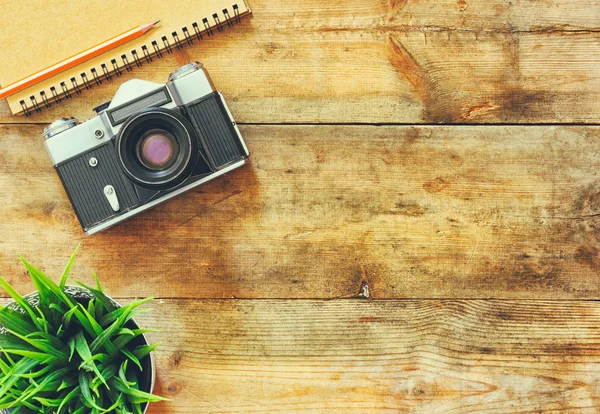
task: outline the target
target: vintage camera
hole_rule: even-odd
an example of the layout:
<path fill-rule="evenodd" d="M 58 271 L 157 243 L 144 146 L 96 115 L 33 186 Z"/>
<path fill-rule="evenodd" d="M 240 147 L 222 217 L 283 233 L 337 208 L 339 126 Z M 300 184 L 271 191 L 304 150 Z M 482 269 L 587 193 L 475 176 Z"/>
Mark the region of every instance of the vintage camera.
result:
<path fill-rule="evenodd" d="M 45 144 L 84 231 L 90 235 L 110 227 L 156 205 L 243 165 L 249 153 L 221 93 L 216 91 L 208 74 L 199 62 L 195 62 L 184 66 L 171 73 L 166 85 L 140 80 L 130 80 L 121 86 L 112 100 L 94 109 L 98 115 L 80 124 L 75 118 L 57 120 L 44 130 Z"/>

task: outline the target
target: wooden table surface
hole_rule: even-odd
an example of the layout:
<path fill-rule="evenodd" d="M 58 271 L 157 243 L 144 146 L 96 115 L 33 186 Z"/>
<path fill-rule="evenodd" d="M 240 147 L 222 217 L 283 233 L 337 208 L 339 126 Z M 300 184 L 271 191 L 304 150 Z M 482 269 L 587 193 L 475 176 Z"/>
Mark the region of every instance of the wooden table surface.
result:
<path fill-rule="evenodd" d="M 251 0 L 254 16 L 212 38 L 123 76 L 163 82 L 174 68 L 193 60 L 201 60 L 225 95 L 252 154 L 248 165 L 104 233 L 85 238 L 44 148 L 40 133 L 47 123 L 62 116 L 92 117 L 92 107 L 113 97 L 118 81 L 29 118 L 11 116 L 4 101 L 0 105 L 0 272 L 23 293 L 33 290 L 16 256 L 21 255 L 51 274 L 58 275 L 77 243 L 83 242 L 74 272 L 81 281 L 91 281 L 91 269 L 97 270 L 109 294 L 125 301 L 133 297 L 156 296 L 139 323 L 161 330 L 150 338 L 160 342 L 156 391 L 173 401 L 152 405 L 151 413 L 312 412 L 329 413 L 523 413 L 527 412 L 596 413 L 600 410 L 600 114 L 600 3 L 595 0 L 348 0 L 342 3 L 324 0 Z"/>

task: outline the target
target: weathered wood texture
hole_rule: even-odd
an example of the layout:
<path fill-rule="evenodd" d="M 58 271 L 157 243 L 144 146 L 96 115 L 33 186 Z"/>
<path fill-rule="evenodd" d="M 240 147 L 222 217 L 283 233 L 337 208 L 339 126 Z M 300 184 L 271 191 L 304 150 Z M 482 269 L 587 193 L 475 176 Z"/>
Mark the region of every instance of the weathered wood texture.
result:
<path fill-rule="evenodd" d="M 116 296 L 286 298 L 327 298 L 356 295 L 362 282 L 367 282 L 374 298 L 434 297 L 475 298 L 598 298 L 600 199 L 598 171 L 600 164 L 599 127 L 480 127 L 242 126 L 251 154 L 249 165 L 101 234 L 85 238 L 39 137 L 41 126 L 1 126 L 0 131 L 0 198 L 3 202 L 3 219 L 0 223 L 0 261 L 3 273 L 19 288 L 27 280 L 16 256 L 21 254 L 50 273 L 58 274 L 78 241 L 84 241 L 77 273 L 87 281 L 91 267 L 98 271 Z"/>
<path fill-rule="evenodd" d="M 543 412 L 596 413 L 600 404 L 600 304 L 586 299 L 599 299 L 600 241 L 600 127 L 532 126 L 321 126 L 246 125 L 241 128 L 251 152 L 249 165 L 97 236 L 85 238 L 39 137 L 44 124 L 62 116 L 90 117 L 94 106 L 111 98 L 122 81 L 135 77 L 164 83 L 170 71 L 192 60 L 203 60 L 239 122 L 263 124 L 300 123 L 596 123 L 600 121 L 600 9 L 596 0 L 499 1 L 495 0 L 348 0 L 342 3 L 323 0 L 250 0 L 255 16 L 220 35 L 167 57 L 61 105 L 28 118 L 10 116 L 6 103 L 0 102 L 0 174 L 0 273 L 23 293 L 33 290 L 17 257 L 20 253 L 49 274 L 58 275 L 78 241 L 84 242 L 73 272 L 76 279 L 90 282 L 90 269 L 97 270 L 109 294 L 126 302 L 130 297 L 157 296 L 139 322 L 161 330 L 150 338 L 163 343 L 158 354 L 158 392 L 173 401 L 151 406 L 150 413 L 256 412 L 383 413 L 504 413 Z M 267 298 L 354 298 L 365 283 L 372 297 L 391 300 L 299 300 Z M 502 298 L 506 301 L 459 299 Z"/>
<path fill-rule="evenodd" d="M 355 413 L 537 413 L 541 412 L 596 413 L 600 401 L 598 373 L 600 369 L 600 304 L 590 301 L 399 300 L 233 300 L 159 299 L 144 306 L 151 310 L 136 319 L 142 326 L 156 328 L 159 332 L 149 334 L 150 341 L 161 343 L 155 355 L 157 366 L 156 393 L 171 398 L 171 402 L 152 404 L 149 413 L 313 412 L 324 413 L 350 412 Z"/>
<path fill-rule="evenodd" d="M 152 304 L 153 311 L 140 317 L 140 323 L 161 329 L 150 339 L 163 342 L 156 355 L 158 366 L 156 391 L 172 399 L 169 403 L 151 405 L 151 413 L 191 413 L 226 413 L 236 412 L 399 413 L 596 413 L 600 399 L 598 373 L 600 369 L 600 305 L 594 302 L 462 301 L 363 301 L 357 300 L 313 301 L 231 300 L 227 301 L 165 300 Z"/>
<path fill-rule="evenodd" d="M 67 114 L 84 119 L 92 115 L 91 108 L 111 98 L 122 81 L 135 77 L 164 83 L 172 69 L 192 60 L 201 60 L 206 64 L 217 86 L 223 90 L 238 121 L 250 123 L 369 123 L 590 122 L 600 122 L 600 7 L 592 0 L 569 1 L 405 0 L 351 0 L 340 3 L 323 0 L 297 0 L 279 1 L 251 0 L 254 16 L 222 34 L 123 76 L 120 80 L 88 92 L 68 103 L 28 118 L 11 116 L 5 103 L 0 104 L 0 122 L 49 122 Z"/>

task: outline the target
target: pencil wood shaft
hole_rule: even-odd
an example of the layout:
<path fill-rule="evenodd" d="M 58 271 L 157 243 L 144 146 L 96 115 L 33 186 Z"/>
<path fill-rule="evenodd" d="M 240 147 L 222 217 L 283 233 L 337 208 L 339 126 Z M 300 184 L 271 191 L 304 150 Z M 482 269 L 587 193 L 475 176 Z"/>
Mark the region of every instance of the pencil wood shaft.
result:
<path fill-rule="evenodd" d="M 72 68 L 84 62 L 100 55 L 112 49 L 129 42 L 141 36 L 154 27 L 158 22 L 141 25 L 102 43 L 97 45 L 34 74 L 12 84 L 0 90 L 0 99 L 4 98 L 45 80 L 62 72 Z"/>

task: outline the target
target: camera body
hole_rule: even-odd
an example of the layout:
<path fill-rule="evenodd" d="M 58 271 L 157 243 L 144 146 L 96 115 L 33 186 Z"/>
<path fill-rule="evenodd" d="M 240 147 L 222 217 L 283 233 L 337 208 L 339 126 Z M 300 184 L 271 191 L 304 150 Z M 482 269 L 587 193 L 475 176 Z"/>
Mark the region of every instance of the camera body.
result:
<path fill-rule="evenodd" d="M 111 101 L 96 108 L 97 116 L 80 124 L 75 118 L 64 118 L 53 123 L 44 130 L 45 145 L 83 229 L 89 235 L 104 230 L 141 212 L 243 165 L 249 154 L 242 137 L 221 93 L 216 91 L 208 74 L 199 62 L 194 62 L 180 68 L 171 74 L 167 83 L 163 84 L 134 79 L 124 83 Z"/>

